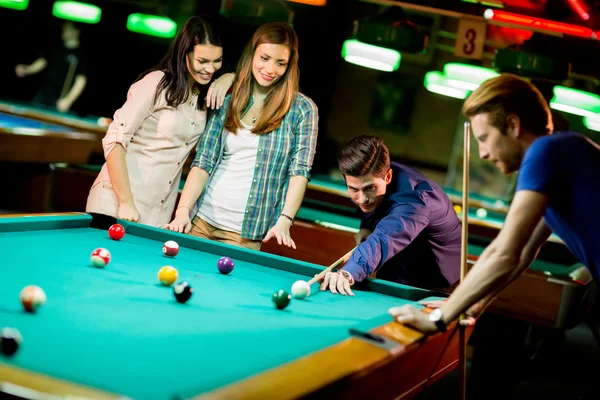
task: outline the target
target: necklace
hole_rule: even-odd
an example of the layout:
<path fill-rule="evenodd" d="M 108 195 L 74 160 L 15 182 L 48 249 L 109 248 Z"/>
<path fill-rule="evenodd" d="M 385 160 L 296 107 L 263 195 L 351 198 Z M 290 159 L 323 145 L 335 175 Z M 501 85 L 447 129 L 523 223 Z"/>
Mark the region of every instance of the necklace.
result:
<path fill-rule="evenodd" d="M 255 116 L 253 117 L 252 118 L 252 124 L 256 123 L 257 119 L 257 117 Z"/>

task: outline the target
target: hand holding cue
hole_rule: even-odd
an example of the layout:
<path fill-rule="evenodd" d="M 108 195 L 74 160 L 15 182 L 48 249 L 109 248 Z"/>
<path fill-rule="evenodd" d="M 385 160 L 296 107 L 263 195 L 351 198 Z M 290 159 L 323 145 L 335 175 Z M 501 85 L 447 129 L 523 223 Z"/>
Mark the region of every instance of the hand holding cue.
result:
<path fill-rule="evenodd" d="M 309 286 L 310 286 L 319 280 L 323 278 L 326 273 L 330 272 L 335 268 L 348 260 L 354 251 L 358 246 L 355 246 L 355 247 L 339 259 L 324 270 L 320 273 L 307 282 Z"/>

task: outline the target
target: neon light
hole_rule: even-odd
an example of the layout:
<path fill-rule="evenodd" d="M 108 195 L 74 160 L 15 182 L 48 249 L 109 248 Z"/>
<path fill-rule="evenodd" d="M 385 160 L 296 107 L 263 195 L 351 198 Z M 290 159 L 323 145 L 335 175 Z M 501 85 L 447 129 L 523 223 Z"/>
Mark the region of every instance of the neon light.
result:
<path fill-rule="evenodd" d="M 127 22 L 127 29 L 134 32 L 165 38 L 170 38 L 175 36 L 177 29 L 177 24 L 171 19 L 164 17 L 136 13 L 129 15 Z"/>
<path fill-rule="evenodd" d="M 586 21 L 589 20 L 590 16 L 583 4 L 581 4 L 579 0 L 568 0 L 568 2 L 571 7 L 580 17 L 581 18 Z"/>
<path fill-rule="evenodd" d="M 288 0 L 286 1 L 299 3 L 317 6 L 323 6 L 326 4 L 326 0 Z"/>
<path fill-rule="evenodd" d="M 596 38 L 595 34 L 591 29 L 579 26 L 527 16 L 495 10 L 487 9 L 484 13 L 484 18 L 491 20 L 517 25 L 529 28 L 537 28 L 559 33 L 588 38 Z"/>
<path fill-rule="evenodd" d="M 444 74 L 448 79 L 461 81 L 472 84 L 473 89 L 469 88 L 466 90 L 474 90 L 481 84 L 489 79 L 499 76 L 499 73 L 492 69 L 479 66 L 460 63 L 446 63 L 443 70 Z"/>
<path fill-rule="evenodd" d="M 73 1 L 56 1 L 53 6 L 53 15 L 58 18 L 87 23 L 94 24 L 99 22 L 101 18 L 102 10 L 97 6 L 85 3 Z"/>
<path fill-rule="evenodd" d="M 426 73 L 424 80 L 424 85 L 428 91 L 446 96 L 455 98 L 460 99 L 464 99 L 468 96 L 469 91 L 462 88 L 458 88 L 452 84 L 456 84 L 456 82 L 452 82 L 447 79 L 443 74 L 438 71 L 431 71 Z"/>
<path fill-rule="evenodd" d="M 342 56 L 347 62 L 370 68 L 389 72 L 397 70 L 399 68 L 401 60 L 401 55 L 399 51 L 367 44 L 354 39 L 350 39 L 345 41 L 342 48 Z"/>
<path fill-rule="evenodd" d="M 595 114 L 597 115 L 585 117 L 583 121 L 584 124 L 588 129 L 596 131 L 600 131 L 600 114 Z"/>
<path fill-rule="evenodd" d="M 569 113 L 586 117 L 596 116 L 600 111 L 600 96 L 595 94 L 575 89 L 562 86 L 555 86 L 553 90 L 554 96 L 549 104 L 551 108 Z"/>
<path fill-rule="evenodd" d="M 21 11 L 26 9 L 28 5 L 29 0 L 0 0 L 0 7 L 4 7 L 16 10 L 20 10 Z"/>

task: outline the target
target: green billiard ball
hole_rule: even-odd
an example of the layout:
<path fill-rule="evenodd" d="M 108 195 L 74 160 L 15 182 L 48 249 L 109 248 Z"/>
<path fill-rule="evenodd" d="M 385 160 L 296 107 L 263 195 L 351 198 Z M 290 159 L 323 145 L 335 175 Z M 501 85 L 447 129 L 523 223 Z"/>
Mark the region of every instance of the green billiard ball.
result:
<path fill-rule="evenodd" d="M 273 302 L 274 302 L 277 309 L 283 309 L 288 306 L 291 300 L 291 295 L 287 293 L 287 292 L 283 290 L 280 290 L 273 293 Z"/>

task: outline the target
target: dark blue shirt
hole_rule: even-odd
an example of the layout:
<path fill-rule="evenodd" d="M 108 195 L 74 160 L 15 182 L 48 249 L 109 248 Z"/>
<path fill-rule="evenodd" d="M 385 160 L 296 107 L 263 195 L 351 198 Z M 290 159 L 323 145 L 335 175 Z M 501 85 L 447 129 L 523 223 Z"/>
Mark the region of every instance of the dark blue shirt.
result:
<path fill-rule="evenodd" d="M 547 196 L 549 203 L 544 215 L 546 223 L 563 241 L 576 258 L 587 267 L 597 280 L 600 275 L 600 206 L 600 147 L 584 136 L 573 132 L 560 132 L 551 135 L 540 137 L 527 149 L 519 171 L 518 181 L 516 190 L 528 190 L 538 192 Z"/>
<path fill-rule="evenodd" d="M 374 212 L 366 214 L 359 211 L 362 216 L 361 228 L 372 229 L 373 233 L 356 249 L 344 268 L 348 271 L 358 283 L 377 271 L 378 278 L 423 288 L 446 288 L 456 283 L 460 276 L 461 224 L 447 195 L 440 186 L 417 171 L 397 163 L 391 163 L 392 179 L 388 185 L 384 199 Z"/>

